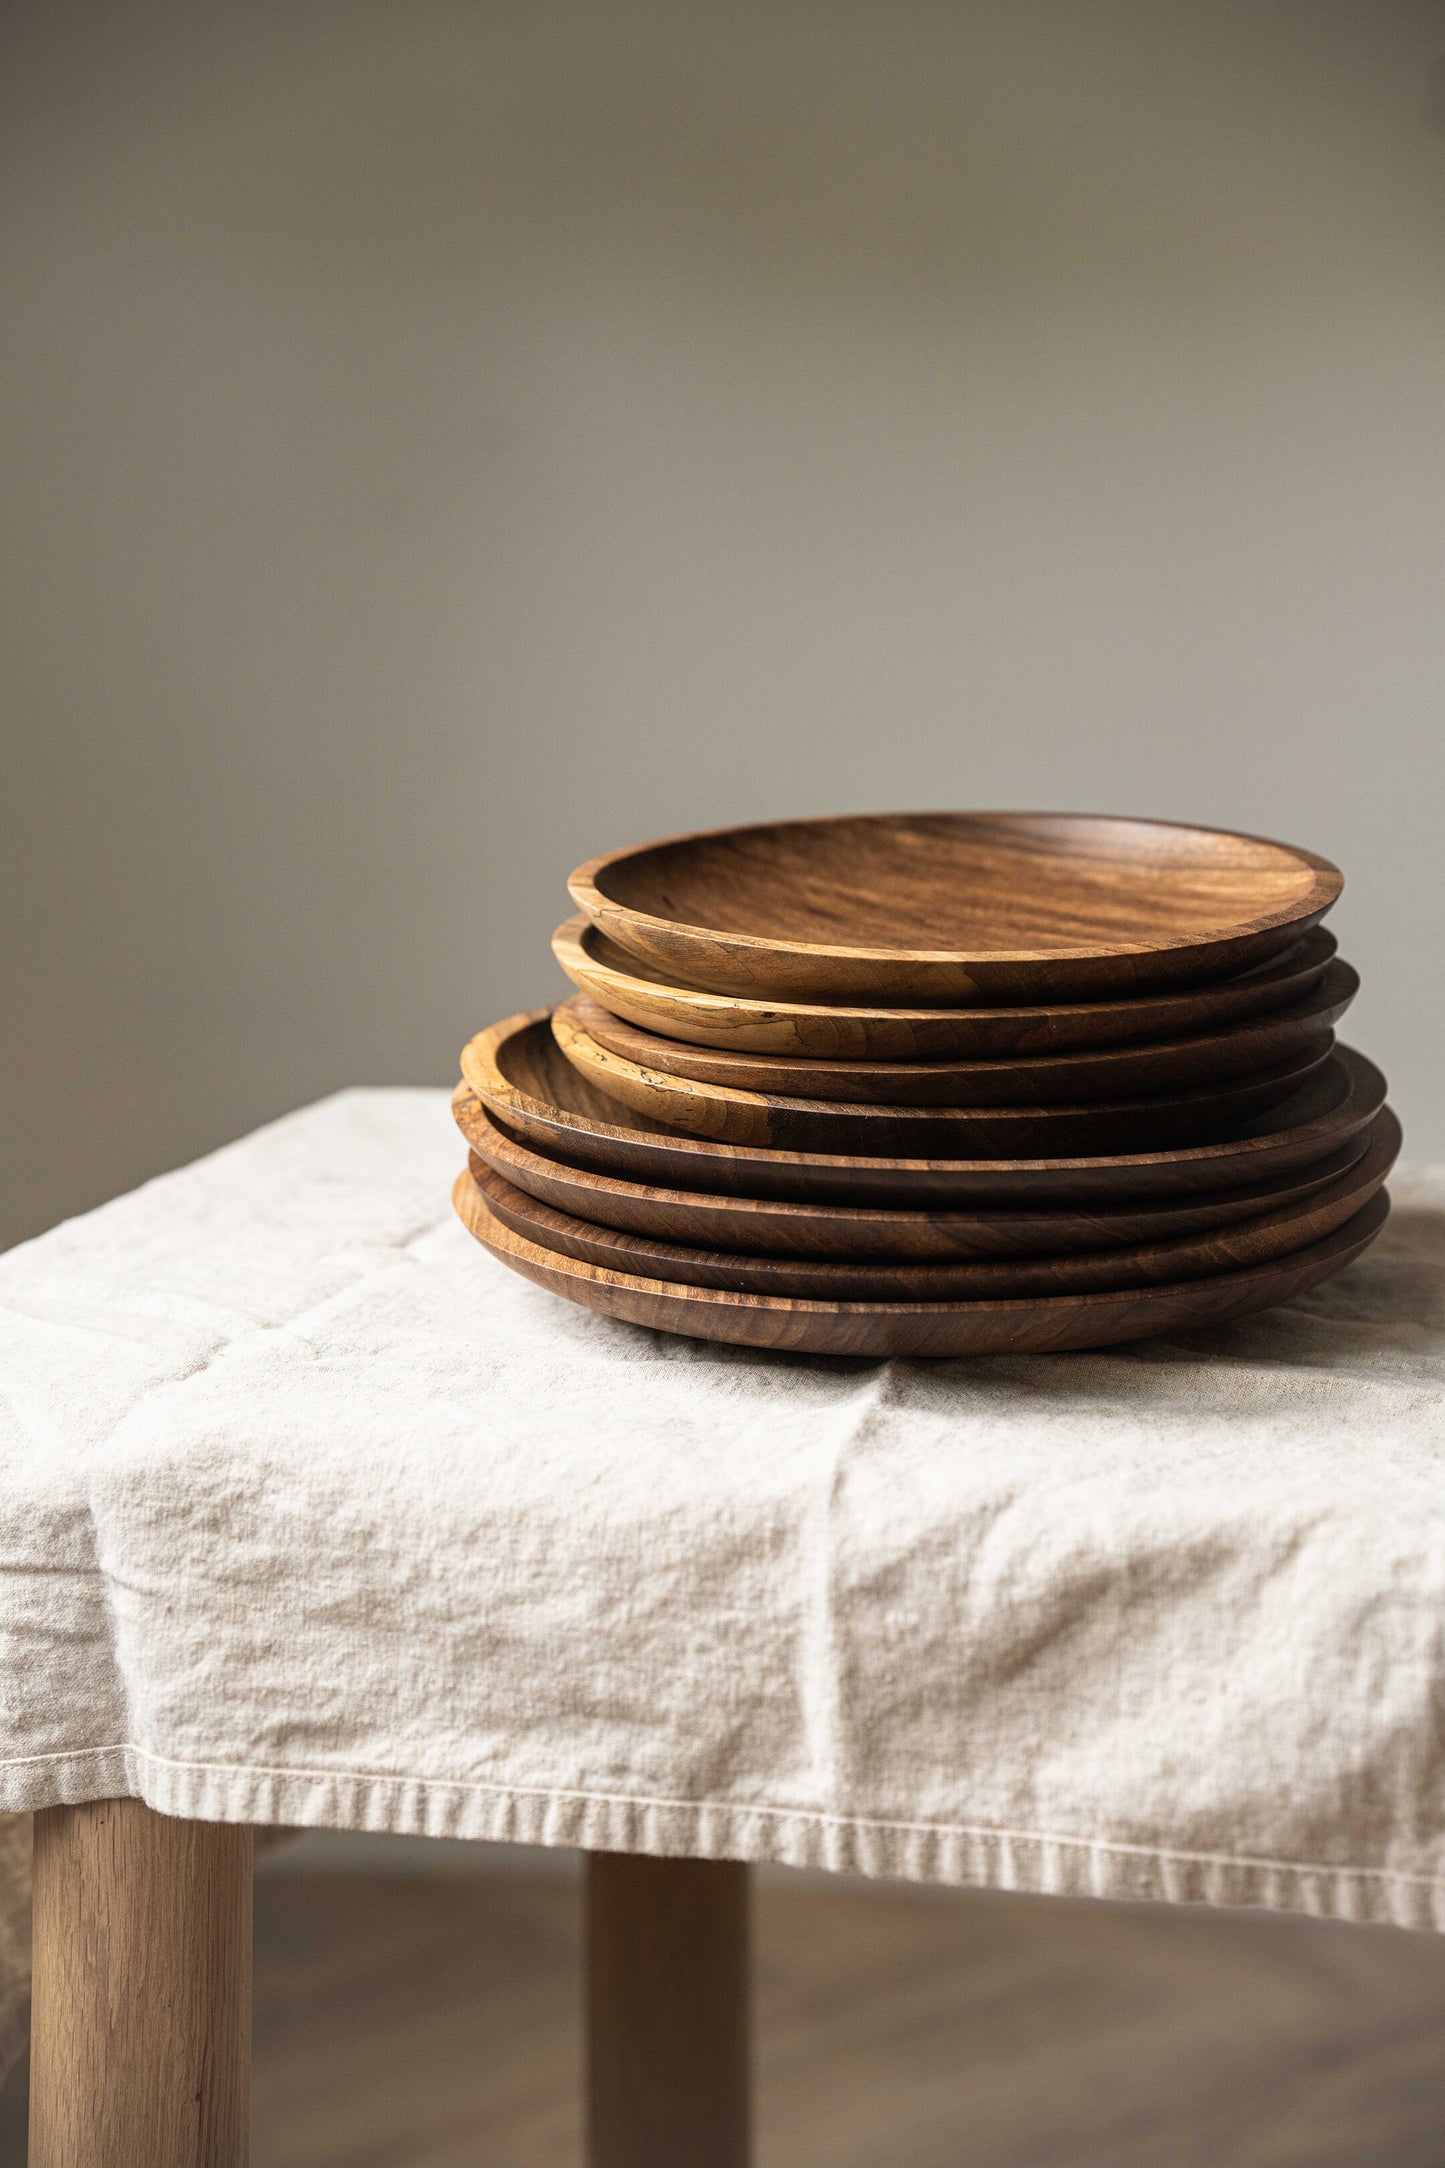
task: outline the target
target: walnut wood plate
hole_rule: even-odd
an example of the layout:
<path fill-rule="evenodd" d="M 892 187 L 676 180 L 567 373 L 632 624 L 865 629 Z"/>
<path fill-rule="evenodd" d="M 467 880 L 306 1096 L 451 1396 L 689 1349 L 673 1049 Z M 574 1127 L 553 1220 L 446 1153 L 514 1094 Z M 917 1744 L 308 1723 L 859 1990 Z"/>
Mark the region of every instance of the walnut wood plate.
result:
<path fill-rule="evenodd" d="M 1263 1070 L 1312 1048 L 1325 1051 L 1331 1030 L 1358 992 L 1359 978 L 1348 964 L 1333 961 L 1305 998 L 1271 1014 L 1219 1031 L 1182 1039 L 1071 1053 L 918 1063 L 788 1057 L 688 1045 L 620 1019 L 585 994 L 574 997 L 563 1009 L 598 1046 L 632 1064 L 693 1083 L 782 1097 L 871 1105 L 956 1106 L 1083 1104 L 1179 1090 Z"/>
<path fill-rule="evenodd" d="M 1270 1262 L 1162 1286 L 1002 1300 L 923 1303 L 823 1302 L 689 1286 L 609 1270 L 548 1250 L 511 1230 L 491 1212 L 467 1170 L 454 1184 L 453 1204 L 469 1231 L 500 1261 L 550 1291 L 626 1322 L 694 1337 L 797 1352 L 876 1357 L 952 1357 L 998 1353 L 1056 1352 L 1192 1331 L 1271 1307 L 1308 1289 L 1354 1260 L 1376 1238 L 1389 1212 L 1388 1192 L 1382 1190 L 1350 1220 L 1312 1245 Z"/>
<path fill-rule="evenodd" d="M 1328 911 L 1344 884 L 1337 868 L 1311 852 L 1267 839 L 1171 823 L 1101 816 L 957 812 L 871 815 L 772 823 L 675 837 L 607 854 L 577 869 L 568 883 L 574 901 L 599 928 L 631 953 L 693 985 L 764 999 L 949 1003 L 1055 1001 L 1186 985 L 1254 964 L 1285 949 Z"/>
<path fill-rule="evenodd" d="M 970 1208 L 921 1210 L 717 1195 L 656 1187 L 591 1170 L 548 1155 L 506 1134 L 463 1081 L 453 1095 L 453 1116 L 475 1154 L 516 1188 L 570 1216 L 639 1236 L 689 1247 L 829 1260 L 935 1261 L 1036 1256 L 1152 1244 L 1216 1229 L 1299 1202 L 1336 1180 L 1358 1161 L 1374 1129 L 1366 1129 L 1313 1165 L 1266 1181 L 1208 1196 L 1121 1205 L 1061 1206 L 1054 1210 Z"/>
<path fill-rule="evenodd" d="M 558 1211 L 509 1184 L 474 1151 L 469 1162 L 472 1179 L 494 1217 L 535 1245 L 592 1265 L 661 1281 L 814 1300 L 902 1302 L 998 1299 L 1166 1284 L 1265 1262 L 1316 1242 L 1362 1210 L 1387 1178 L 1402 1142 L 1398 1120 L 1387 1106 L 1375 1120 L 1366 1151 L 1352 1168 L 1316 1193 L 1281 1210 L 1206 1232 L 1138 1247 L 1027 1259 L 913 1263 L 805 1260 L 714 1251 L 629 1235 Z"/>
<path fill-rule="evenodd" d="M 467 1083 L 506 1131 L 556 1158 L 668 1189 L 863 1205 L 901 1205 L 916 1210 L 987 1202 L 1024 1208 L 1214 1193 L 1269 1179 L 1326 1158 L 1363 1130 L 1384 1105 L 1385 1081 L 1376 1067 L 1352 1049 L 1339 1047 L 1309 1082 L 1281 1106 L 1211 1143 L 1150 1152 L 1047 1158 L 949 1160 L 804 1153 L 710 1142 L 682 1134 L 639 1114 L 620 1122 L 627 1110 L 589 1083 L 563 1056 L 551 1032 L 549 1009 L 514 1015 L 475 1037 L 462 1052 L 462 1072 Z"/>
<path fill-rule="evenodd" d="M 631 1110 L 688 1133 L 728 1142 L 788 1151 L 1009 1158 L 1037 1155 L 1136 1151 L 1201 1140 L 1290 1096 L 1329 1055 L 1333 1037 L 1258 1074 L 1175 1093 L 1141 1096 L 1123 1102 L 1082 1106 L 907 1107 L 840 1103 L 766 1095 L 693 1081 L 642 1067 L 602 1048 L 582 1027 L 573 1003 L 565 1003 L 553 1015 L 553 1033 L 566 1058 L 603 1092 Z"/>
<path fill-rule="evenodd" d="M 1183 991 L 1085 1003 L 977 1008 L 842 1007 L 768 1001 L 719 994 L 674 980 L 612 942 L 580 912 L 556 930 L 552 952 L 575 985 L 616 1016 L 677 1041 L 739 1052 L 878 1062 L 913 1062 L 1052 1054 L 1217 1031 L 1300 1001 L 1313 989 L 1337 950 L 1334 936 L 1317 926 L 1282 955 L 1242 973 Z"/>

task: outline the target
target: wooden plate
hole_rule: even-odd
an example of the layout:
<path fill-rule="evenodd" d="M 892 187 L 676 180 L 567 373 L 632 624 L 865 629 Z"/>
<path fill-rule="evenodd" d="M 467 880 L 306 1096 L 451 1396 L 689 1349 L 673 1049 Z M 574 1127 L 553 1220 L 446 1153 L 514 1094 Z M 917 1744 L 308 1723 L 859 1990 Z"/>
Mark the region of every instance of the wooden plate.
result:
<path fill-rule="evenodd" d="M 914 1263 L 802 1260 L 714 1251 L 633 1236 L 558 1211 L 509 1184 L 474 1151 L 469 1161 L 472 1178 L 494 1218 L 538 1246 L 602 1268 L 669 1282 L 814 1300 L 899 1302 L 1001 1299 L 1170 1283 L 1269 1261 L 1314 1243 L 1359 1212 L 1387 1179 L 1402 1142 L 1398 1120 L 1387 1106 L 1373 1123 L 1368 1148 L 1354 1167 L 1311 1196 L 1278 1211 L 1211 1231 L 1133 1248 L 1028 1259 Z"/>
<path fill-rule="evenodd" d="M 718 1086 L 765 1095 L 871 1105 L 954 1106 L 1085 1104 L 1178 1090 L 1257 1072 L 1313 1048 L 1324 1051 L 1332 1028 L 1358 992 L 1359 978 L 1348 964 L 1334 961 L 1304 999 L 1263 1017 L 1219 1031 L 1168 1042 L 981 1061 L 890 1062 L 788 1057 L 689 1045 L 621 1020 L 592 998 L 579 994 L 564 1007 L 597 1046 L 635 1065 L 704 1086 Z"/>
<path fill-rule="evenodd" d="M 741 1052 L 884 1062 L 998 1058 L 1009 1055 L 1052 1054 L 1140 1041 L 1167 1040 L 1222 1029 L 1298 1001 L 1308 995 L 1337 951 L 1333 935 L 1317 926 L 1281 956 L 1233 976 L 1183 991 L 1091 1003 L 975 1008 L 844 1007 L 772 1002 L 719 994 L 674 981 L 611 941 L 580 912 L 559 927 L 551 942 L 555 957 L 576 986 L 616 1016 L 677 1041 Z"/>
<path fill-rule="evenodd" d="M 1386 1083 L 1376 1067 L 1355 1051 L 1340 1046 L 1306 1086 L 1276 1110 L 1209 1144 L 1142 1153 L 1043 1159 L 914 1159 L 790 1152 L 699 1140 L 638 1115 L 624 1126 L 617 1107 L 561 1055 L 544 1009 L 511 1017 L 477 1036 L 462 1052 L 464 1079 L 508 1133 L 576 1164 L 671 1189 L 868 1205 L 901 1205 L 917 1210 L 986 1202 L 1028 1208 L 1219 1192 L 1308 1166 L 1342 1147 L 1371 1121 L 1384 1103 Z"/>
<path fill-rule="evenodd" d="M 1382 1190 L 1353 1218 L 1314 1244 L 1274 1261 L 1163 1286 L 994 1301 L 842 1304 L 684 1286 L 589 1265 L 531 1242 L 496 1219 L 465 1169 L 454 1186 L 453 1204 L 469 1231 L 500 1261 L 547 1289 L 597 1311 L 635 1324 L 694 1337 L 790 1351 L 869 1357 L 951 1357 L 1000 1353 L 1055 1352 L 1191 1331 L 1268 1308 L 1296 1296 L 1354 1260 L 1376 1238 L 1389 1212 L 1388 1192 Z"/>
<path fill-rule="evenodd" d="M 1173 823 L 1064 813 L 945 813 L 872 815 L 771 823 L 674 837 L 604 855 L 577 869 L 568 883 L 574 901 L 598 927 L 631 953 L 692 984 L 765 999 L 953 1003 L 1055 1000 L 1186 985 L 1258 962 L 1288 947 L 1329 909 L 1344 885 L 1337 868 L 1309 851 L 1265 839 Z"/>
<path fill-rule="evenodd" d="M 920 1210 L 717 1195 L 654 1187 L 574 1165 L 509 1137 L 464 1082 L 453 1093 L 453 1115 L 473 1151 L 515 1187 L 571 1216 L 647 1238 L 693 1247 L 831 1260 L 942 1261 L 970 1258 L 1016 1258 L 1156 1243 L 1221 1227 L 1301 1201 L 1345 1173 L 1360 1157 L 1373 1130 L 1365 1129 L 1312 1166 L 1259 1183 L 1209 1196 L 1121 1206 L 1061 1206 L 1053 1211 L 975 1208 Z"/>
<path fill-rule="evenodd" d="M 553 1015 L 553 1032 L 566 1058 L 603 1092 L 633 1111 L 697 1136 L 788 1151 L 954 1157 L 1002 1157 L 1148 1150 L 1171 1143 L 1196 1142 L 1289 1097 L 1327 1057 L 1334 1041 L 1327 1031 L 1325 1041 L 1252 1077 L 1104 1105 L 988 1108 L 879 1106 L 771 1096 L 696 1082 L 642 1067 L 604 1049 L 582 1028 L 572 1002 L 565 1003 Z"/>

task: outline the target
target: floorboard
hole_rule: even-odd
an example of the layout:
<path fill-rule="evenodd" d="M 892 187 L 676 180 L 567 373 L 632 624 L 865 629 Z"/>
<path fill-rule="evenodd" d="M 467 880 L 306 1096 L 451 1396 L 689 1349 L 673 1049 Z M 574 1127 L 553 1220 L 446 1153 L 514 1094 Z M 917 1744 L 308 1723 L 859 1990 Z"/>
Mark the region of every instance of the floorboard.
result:
<path fill-rule="evenodd" d="M 761 1880 L 757 1903 L 759 2168 L 1262 2168 L 1445 2168 L 1445 1940 L 1275 1917 L 869 1887 L 774 1875 Z M 578 1886 L 559 1874 L 322 1874 L 292 1871 L 258 1878 L 254 2168 L 579 2168 Z M 23 2083 L 0 2100 L 0 2168 L 23 2164 Z"/>

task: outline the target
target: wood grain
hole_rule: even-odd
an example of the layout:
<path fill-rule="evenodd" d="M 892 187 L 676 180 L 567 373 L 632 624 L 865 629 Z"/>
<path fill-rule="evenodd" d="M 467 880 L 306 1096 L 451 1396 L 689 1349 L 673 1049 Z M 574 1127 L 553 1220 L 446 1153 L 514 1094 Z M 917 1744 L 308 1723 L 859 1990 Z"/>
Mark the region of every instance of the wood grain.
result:
<path fill-rule="evenodd" d="M 1445 2155 L 1445 2111 L 1437 2078 L 1445 2026 L 1445 1937 L 1281 1915 L 935 1888 L 762 1872 L 753 1897 L 758 2157 L 775 2168 L 1294 2168 L 1438 2168 Z M 479 1846 L 472 1871 L 427 1872 L 407 1842 L 395 1839 L 369 1870 L 331 1871 L 303 1845 L 280 1875 L 257 1874 L 254 2168 L 581 2168 L 583 1901 L 568 1855 L 510 1849 L 498 1867 Z M 0 2168 L 24 2168 L 23 2070 L 0 2093 Z"/>
<path fill-rule="evenodd" d="M 825 1059 L 907 1062 L 1052 1054 L 1210 1032 L 1273 1012 L 1307 996 L 1337 951 L 1333 935 L 1318 925 L 1280 956 L 1243 972 L 1186 990 L 1094 1002 L 978 1008 L 863 1007 L 764 1001 L 674 983 L 619 946 L 579 912 L 557 929 L 551 945 L 558 962 L 576 986 L 617 1017 L 678 1041 L 730 1051 Z"/>
<path fill-rule="evenodd" d="M 1272 1014 L 1218 1031 L 1173 1040 L 1050 1055 L 1018 1055 L 986 1060 L 941 1060 L 923 1063 L 793 1057 L 693 1046 L 620 1019 L 591 997 L 579 995 L 561 1007 L 601 1049 L 636 1066 L 709 1087 L 719 1086 L 773 1098 L 797 1098 L 841 1104 L 960 1107 L 1077 1105 L 1122 1101 L 1143 1094 L 1171 1093 L 1248 1076 L 1327 1044 L 1331 1031 L 1358 992 L 1359 978 L 1348 964 L 1335 962 L 1306 997 Z"/>
<path fill-rule="evenodd" d="M 645 1278 L 727 1290 L 824 1301 L 897 1303 L 1003 1299 L 1162 1284 L 1237 1269 L 1289 1254 L 1319 1240 L 1359 1212 L 1386 1180 L 1400 1148 L 1400 1127 L 1388 1107 L 1376 1119 L 1367 1149 L 1353 1168 L 1317 1193 L 1281 1210 L 1180 1239 L 1125 1248 L 1028 1259 L 929 1263 L 804 1260 L 704 1250 L 630 1235 L 559 1212 L 507 1182 L 473 1152 L 469 1164 L 473 1181 L 491 1215 L 529 1242 L 588 1264 Z"/>
<path fill-rule="evenodd" d="M 1140 1095 L 1124 1101 L 1084 1105 L 901 1106 L 782 1097 L 702 1082 L 642 1066 L 602 1047 L 585 1028 L 576 996 L 553 1013 L 553 1033 L 567 1060 L 610 1098 L 671 1128 L 717 1140 L 789 1151 L 948 1158 L 1054 1156 L 1147 1150 L 1166 1145 L 1201 1141 L 1290 1097 L 1328 1057 L 1334 1041 L 1327 1029 L 1322 1041 L 1256 1074 L 1166 1094 Z"/>
<path fill-rule="evenodd" d="M 589 1265 L 531 1242 L 495 1218 L 465 1169 L 454 1184 L 453 1205 L 471 1234 L 500 1261 L 555 1294 L 625 1322 L 688 1336 L 790 1352 L 873 1357 L 953 1357 L 1008 1353 L 1062 1352 L 1199 1329 L 1266 1309 L 1299 1294 L 1353 1261 L 1376 1238 L 1389 1212 L 1388 1192 L 1381 1190 L 1359 1214 L 1316 1243 L 1272 1262 L 1170 1285 L 1002 1301 L 843 1304 L 733 1292 L 641 1277 Z"/>
<path fill-rule="evenodd" d="M 631 953 L 693 985 L 766 999 L 954 1003 L 1056 1000 L 1184 985 L 1245 967 L 1284 950 L 1329 909 L 1344 885 L 1337 868 L 1311 852 L 1266 839 L 1164 822 L 1063 814 L 958 812 L 872 815 L 763 824 L 669 838 L 604 855 L 577 869 L 567 884 L 574 901 L 601 930 Z"/>
<path fill-rule="evenodd" d="M 976 1208 L 917 1210 L 736 1197 L 655 1187 L 573 1165 L 508 1136 L 464 1082 L 453 1094 L 453 1117 L 481 1162 L 524 1193 L 574 1218 L 642 1237 L 696 1248 L 825 1260 L 940 1261 L 1056 1255 L 1170 1241 L 1283 1209 L 1335 1181 L 1360 1159 L 1374 1125 L 1319 1161 L 1292 1174 L 1215 1195 L 1122 1206 L 1063 1206 L 1051 1211 Z"/>
<path fill-rule="evenodd" d="M 34 1989 L 30 2168 L 244 2168 L 247 2156 L 250 2013 L 251 1832 L 247 1828 L 165 1818 L 132 1798 L 43 1810 L 34 1816 Z"/>
<path fill-rule="evenodd" d="M 1355 1051 L 1341 1046 L 1295 1097 L 1220 1141 L 1157 1151 L 1056 1158 L 983 1159 L 893 1158 L 796 1152 L 712 1142 L 685 1136 L 639 1114 L 633 1116 L 590 1083 L 564 1058 L 550 1031 L 550 1009 L 514 1015 L 480 1034 L 462 1051 L 463 1078 L 505 1130 L 555 1157 L 659 1187 L 743 1196 L 931 1209 L 986 1202 L 1029 1208 L 1218 1192 L 1310 1165 L 1340 1148 L 1372 1121 L 1384 1102 L 1386 1084 L 1378 1069 Z"/>
<path fill-rule="evenodd" d="M 743 1863 L 592 1853 L 587 1860 L 587 2071 L 589 2168 L 747 2168 L 751 2158 L 749 1870 Z"/>

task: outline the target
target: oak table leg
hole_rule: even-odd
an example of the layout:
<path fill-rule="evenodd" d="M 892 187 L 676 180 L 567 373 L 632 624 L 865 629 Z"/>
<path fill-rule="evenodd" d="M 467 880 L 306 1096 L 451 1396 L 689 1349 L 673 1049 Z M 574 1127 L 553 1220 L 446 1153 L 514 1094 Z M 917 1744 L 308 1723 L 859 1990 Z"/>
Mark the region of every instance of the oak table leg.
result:
<path fill-rule="evenodd" d="M 248 1828 L 163 1817 L 132 1798 L 38 1811 L 34 1817 L 34 1935 L 30 2168 L 244 2168 L 247 2158 L 251 1996 L 251 1833 Z"/>
<path fill-rule="evenodd" d="M 745 1864 L 596 1853 L 588 1855 L 588 2107 L 591 2168 L 746 2168 L 750 2159 L 749 1870 Z"/>

